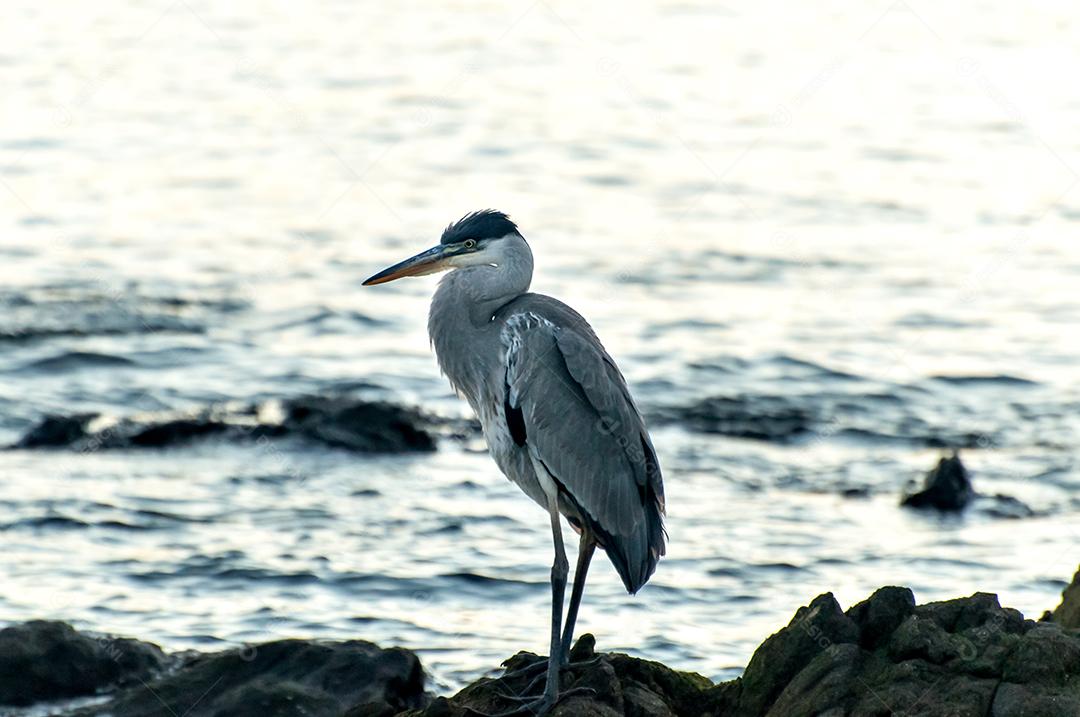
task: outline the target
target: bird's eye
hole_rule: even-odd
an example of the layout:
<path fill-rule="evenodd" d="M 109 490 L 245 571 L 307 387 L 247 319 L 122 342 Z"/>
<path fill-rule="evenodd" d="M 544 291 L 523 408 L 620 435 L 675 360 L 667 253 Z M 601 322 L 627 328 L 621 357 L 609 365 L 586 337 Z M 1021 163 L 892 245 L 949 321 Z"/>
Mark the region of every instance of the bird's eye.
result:
<path fill-rule="evenodd" d="M 477 243 L 475 239 L 467 239 L 463 242 L 463 246 L 467 249 L 471 249 L 475 247 Z"/>

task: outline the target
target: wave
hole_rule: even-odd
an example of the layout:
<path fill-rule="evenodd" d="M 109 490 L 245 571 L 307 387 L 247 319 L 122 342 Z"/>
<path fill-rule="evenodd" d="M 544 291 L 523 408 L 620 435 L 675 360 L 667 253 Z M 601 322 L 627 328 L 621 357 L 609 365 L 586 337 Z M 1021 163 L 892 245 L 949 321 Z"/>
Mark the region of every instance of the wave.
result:
<path fill-rule="evenodd" d="M 77 351 L 69 351 L 33 361 L 22 366 L 18 371 L 23 372 L 61 372 L 78 370 L 86 368 L 124 367 L 137 365 L 135 361 L 121 356 L 91 352 Z"/>
<path fill-rule="evenodd" d="M 114 286 L 105 280 L 76 286 L 43 287 L 23 292 L 0 292 L 0 342 L 26 342 L 62 337 L 110 336 L 167 333 L 201 334 L 206 332 L 211 314 L 232 313 L 248 308 L 248 303 L 230 298 L 208 298 L 143 293 L 137 286 L 126 285 Z"/>
<path fill-rule="evenodd" d="M 903 384 L 881 381 L 844 372 L 803 359 L 781 354 L 750 361 L 721 357 L 714 362 L 698 362 L 690 367 L 699 386 L 713 386 L 708 396 L 646 408 L 647 415 L 658 424 L 679 425 L 692 432 L 787 444 L 813 440 L 838 439 L 901 444 L 933 448 L 996 448 L 1009 445 L 1065 446 L 1067 411 L 1059 396 L 1045 396 L 1040 383 L 1010 374 L 937 376 Z M 942 384 L 950 385 L 953 390 L 943 391 Z M 1013 393 L 1003 398 L 1002 391 Z"/>
<path fill-rule="evenodd" d="M 1030 379 L 1004 374 L 998 375 L 937 375 L 932 377 L 933 380 L 961 386 L 995 385 L 1008 386 L 1035 386 L 1039 383 Z"/>

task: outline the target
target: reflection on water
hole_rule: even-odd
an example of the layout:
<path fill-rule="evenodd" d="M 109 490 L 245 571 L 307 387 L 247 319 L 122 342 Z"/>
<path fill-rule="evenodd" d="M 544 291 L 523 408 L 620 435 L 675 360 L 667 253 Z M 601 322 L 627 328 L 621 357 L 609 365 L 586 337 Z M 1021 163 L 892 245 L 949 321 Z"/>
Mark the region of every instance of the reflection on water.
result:
<path fill-rule="evenodd" d="M 5 87 L 0 144 L 4 228 L 0 255 L 0 440 L 11 444 L 46 414 L 148 415 L 311 394 L 362 393 L 456 417 L 464 414 L 431 360 L 424 328 L 433 279 L 361 291 L 360 280 L 392 261 L 432 243 L 448 220 L 487 205 L 512 213 L 539 259 L 535 289 L 558 295 L 591 319 L 652 417 L 669 493 L 671 552 L 646 590 L 629 599 L 606 565 L 592 575 L 581 623 L 606 648 L 623 648 L 718 678 L 738 673 L 754 646 L 815 594 L 829 589 L 850 604 L 883 583 L 911 584 L 921 601 L 987 589 L 1032 615 L 1051 606 L 1076 560 L 1079 333 L 1077 217 L 1072 129 L 1080 118 L 1056 80 L 1078 66 L 1067 17 L 997 1 L 974 10 L 769 3 L 755 9 L 677 3 L 615 8 L 554 3 L 400 8 L 392 6 L 103 2 L 27 4 L 9 11 L 20 28 L 0 51 Z M 435 455 L 372 458 L 298 443 L 202 443 L 158 451 L 13 451 L 0 454 L 4 585 L 0 618 L 57 617 L 183 647 L 296 635 L 355 636 L 419 649 L 443 687 L 470 678 L 519 648 L 543 650 L 550 551 L 542 517 L 468 440 L 445 439 Z M 899 489 L 935 461 L 939 445 L 963 445 L 979 491 L 1021 498 L 1036 517 L 1010 521 L 980 509 L 965 518 L 938 518 L 897 510 Z M 739 401 L 753 416 L 776 409 L 803 421 L 794 433 L 734 439 L 685 410 L 714 397 Z"/>

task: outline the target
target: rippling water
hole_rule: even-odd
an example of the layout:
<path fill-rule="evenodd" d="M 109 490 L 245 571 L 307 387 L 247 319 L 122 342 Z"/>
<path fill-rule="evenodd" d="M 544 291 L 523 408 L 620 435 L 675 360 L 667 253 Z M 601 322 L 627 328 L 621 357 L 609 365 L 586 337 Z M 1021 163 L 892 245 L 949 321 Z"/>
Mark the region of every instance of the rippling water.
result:
<path fill-rule="evenodd" d="M 433 278 L 361 290 L 366 275 L 435 241 L 442 226 L 467 211 L 492 205 L 515 216 L 539 259 L 534 289 L 561 297 L 591 319 L 651 417 L 668 488 L 670 552 L 647 589 L 629 599 L 605 560 L 593 570 L 580 623 L 607 649 L 624 649 L 720 679 L 738 674 L 756 644 L 817 593 L 832 589 L 847 604 L 885 583 L 911 585 L 921 601 L 988 589 L 1033 616 L 1052 606 L 1077 560 L 1080 311 L 1076 126 L 1080 107 L 1059 81 L 1080 71 L 1071 12 L 996 1 L 947 11 L 909 4 L 765 4 L 754 9 L 682 2 L 588 8 L 560 2 L 427 6 L 182 2 L 11 4 L 0 65 L 5 85 L 0 129 L 0 444 L 12 444 L 45 415 L 99 414 L 103 421 L 318 394 L 380 398 L 452 418 L 466 415 L 431 359 L 424 327 Z M 187 648 L 296 636 L 359 637 L 418 649 L 443 690 L 475 676 L 518 649 L 544 650 L 550 551 L 544 516 L 499 474 L 475 439 L 442 438 L 437 453 L 378 457 L 301 443 L 206 440 L 162 450 L 0 451 L 0 619 L 52 617 Z M 899 510 L 900 491 L 948 447 L 960 446 L 983 498 L 965 517 L 942 518 Z M 794 416 L 797 430 L 746 438 L 717 434 L 690 409 L 718 396 L 743 406 L 751 417 Z M 1021 499 L 1033 515 L 1010 519 L 993 494 Z"/>

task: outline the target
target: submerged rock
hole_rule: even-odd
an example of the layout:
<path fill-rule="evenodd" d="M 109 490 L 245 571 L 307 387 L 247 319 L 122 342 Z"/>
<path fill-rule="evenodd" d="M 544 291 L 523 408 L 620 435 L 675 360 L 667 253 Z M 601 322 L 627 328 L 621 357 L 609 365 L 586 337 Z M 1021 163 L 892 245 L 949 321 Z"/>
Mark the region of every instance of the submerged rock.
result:
<path fill-rule="evenodd" d="M 369 402 L 346 398 L 306 397 L 285 402 L 286 417 L 283 424 L 287 431 L 337 447 L 366 452 L 435 451 L 434 437 L 423 427 L 427 420 L 418 411 L 384 402 Z"/>
<path fill-rule="evenodd" d="M 815 377 L 789 378 L 794 386 L 809 389 L 771 393 L 736 392 L 694 400 L 687 404 L 647 407 L 650 422 L 679 424 L 690 431 L 781 443 L 831 439 L 937 448 L 982 448 L 1002 445 L 1001 426 L 1014 424 L 997 417 L 972 425 L 971 413 L 978 407 L 943 405 L 936 393 L 916 385 L 882 385 L 859 378 L 843 379 L 845 386 L 821 385 Z M 1022 416 L 1016 416 L 1016 423 L 1027 425 Z"/>
<path fill-rule="evenodd" d="M 69 446 L 86 437 L 88 424 L 95 418 L 97 414 L 88 413 L 69 416 L 57 415 L 50 415 L 46 416 L 20 439 L 14 444 L 13 448 L 22 449 Z"/>
<path fill-rule="evenodd" d="M 90 695 L 107 688 L 151 679 L 166 663 L 165 655 L 157 646 L 129 639 L 104 636 L 97 637 L 78 632 L 65 622 L 37 620 L 0 629 L 0 705 L 24 706 L 39 702 Z"/>
<path fill-rule="evenodd" d="M 385 402 L 338 396 L 306 396 L 286 400 L 268 410 L 261 406 L 246 406 L 239 409 L 215 406 L 192 414 L 155 414 L 128 417 L 93 429 L 95 414 L 78 414 L 70 416 L 46 416 L 10 448 L 19 449 L 66 447 L 82 451 L 140 448 L 165 448 L 210 438 L 239 442 L 261 439 L 293 437 L 360 452 L 407 452 L 436 450 L 435 438 L 431 430 L 434 420 L 414 409 Z M 284 415 L 279 421 L 259 418 L 264 415 Z"/>
<path fill-rule="evenodd" d="M 704 399 L 688 406 L 664 410 L 657 415 L 658 420 L 679 422 L 690 429 L 698 432 L 759 440 L 784 442 L 793 440 L 810 432 L 818 418 L 807 407 L 780 396 L 716 396 Z"/>
<path fill-rule="evenodd" d="M 971 502 L 975 495 L 966 469 L 957 454 L 950 457 L 941 459 L 935 468 L 928 473 L 925 479 L 923 489 L 902 499 L 901 505 L 918 508 L 932 508 L 944 511 L 961 511 Z"/>
<path fill-rule="evenodd" d="M 198 418 L 165 420 L 159 423 L 151 423 L 140 428 L 133 433 L 124 436 L 116 435 L 114 447 L 152 447 L 159 448 L 186 443 L 198 438 L 224 434 L 235 428 L 226 423 L 203 417 Z"/>

